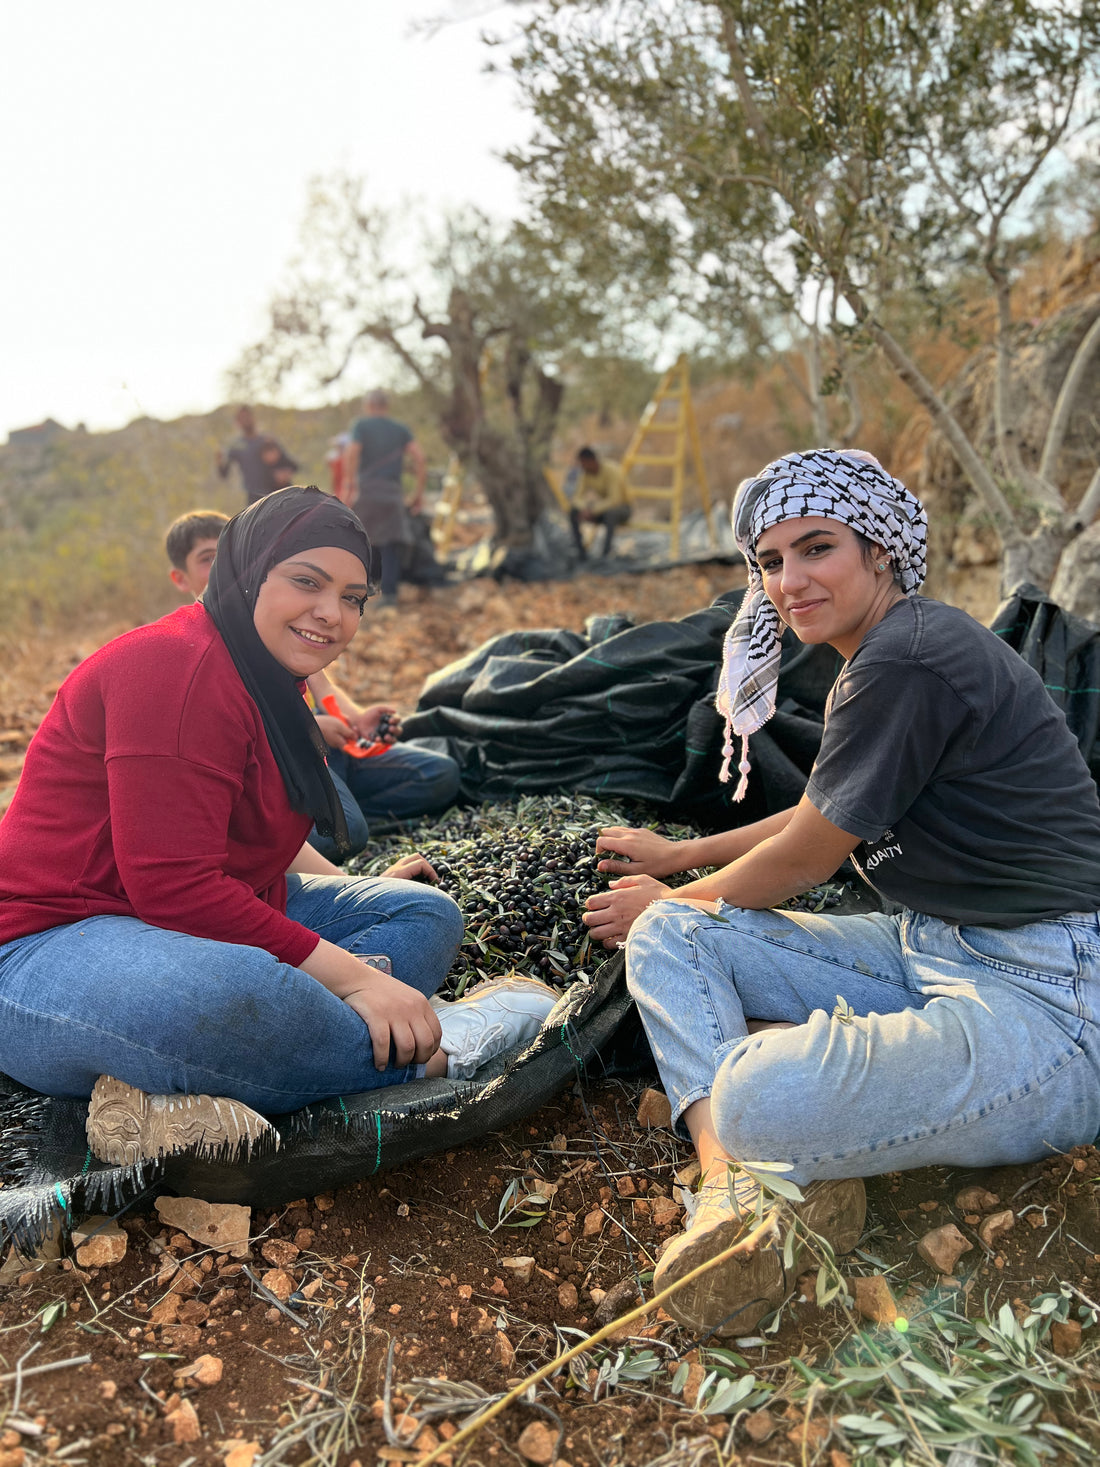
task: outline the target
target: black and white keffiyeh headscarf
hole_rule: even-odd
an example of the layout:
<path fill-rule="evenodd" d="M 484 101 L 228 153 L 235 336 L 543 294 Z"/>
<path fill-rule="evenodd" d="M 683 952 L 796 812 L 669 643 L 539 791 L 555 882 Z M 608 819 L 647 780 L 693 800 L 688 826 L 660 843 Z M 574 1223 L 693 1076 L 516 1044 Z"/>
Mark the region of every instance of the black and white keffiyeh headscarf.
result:
<path fill-rule="evenodd" d="M 726 636 L 715 707 L 725 720 L 724 759 L 719 779 L 729 781 L 735 735 L 741 739 L 740 779 L 733 797 L 736 802 L 745 797 L 749 768 L 747 736 L 760 729 L 774 713 L 783 628 L 777 611 L 765 593 L 755 549 L 759 537 L 771 526 L 799 517 L 820 517 L 844 523 L 885 549 L 903 593 L 913 595 L 924 579 L 926 567 L 927 516 L 919 500 L 899 481 L 888 474 L 871 454 L 860 451 L 818 450 L 788 455 L 769 464 L 758 476 L 742 481 L 735 496 L 732 515 L 734 537 L 749 566 L 748 586 L 739 611 Z"/>

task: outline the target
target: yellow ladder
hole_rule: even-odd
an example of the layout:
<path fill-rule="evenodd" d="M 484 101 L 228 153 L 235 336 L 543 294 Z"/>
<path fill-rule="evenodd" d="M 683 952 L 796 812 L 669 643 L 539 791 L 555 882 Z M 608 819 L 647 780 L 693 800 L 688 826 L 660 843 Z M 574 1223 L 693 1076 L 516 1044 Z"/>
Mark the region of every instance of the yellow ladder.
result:
<path fill-rule="evenodd" d="M 674 561 L 679 556 L 685 473 L 689 451 L 706 520 L 709 543 L 717 547 L 711 515 L 711 504 L 690 388 L 690 373 L 687 355 L 681 355 L 673 367 L 665 373 L 641 418 L 622 460 L 624 485 L 632 507 L 651 501 L 669 504 L 668 517 L 645 520 L 632 516 L 630 529 L 663 533 L 670 535 L 669 558 Z M 671 470 L 671 483 L 657 485 L 632 482 L 632 475 L 637 468 L 657 468 Z M 673 405 L 675 416 L 660 413 L 665 403 Z M 673 441 L 670 449 L 666 445 L 670 436 Z M 649 439 L 660 440 L 647 445 Z"/>
<path fill-rule="evenodd" d="M 464 487 L 464 474 L 458 456 L 452 454 L 442 481 L 441 493 L 436 505 L 431 527 L 431 539 L 440 557 L 445 559 L 449 552 Z"/>

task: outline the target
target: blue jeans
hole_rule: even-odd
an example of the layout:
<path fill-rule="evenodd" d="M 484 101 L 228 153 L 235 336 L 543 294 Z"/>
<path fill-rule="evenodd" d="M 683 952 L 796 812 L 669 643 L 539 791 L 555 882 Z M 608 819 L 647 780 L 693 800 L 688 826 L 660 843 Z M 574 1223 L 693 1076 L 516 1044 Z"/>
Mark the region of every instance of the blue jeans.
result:
<path fill-rule="evenodd" d="M 356 1012 L 312 978 L 260 948 L 214 941 L 153 927 L 131 917 L 98 916 L 15 940 L 0 947 L 0 1069 L 33 1090 L 60 1097 L 87 1098 L 99 1074 L 109 1074 L 150 1093 L 210 1093 L 232 1097 L 268 1114 L 287 1112 L 322 1099 L 412 1079 L 414 1065 L 376 1069 L 368 1027 Z M 335 944 L 357 954 L 388 954 L 395 977 L 430 996 L 442 983 L 462 937 L 462 915 L 452 899 L 416 882 L 336 876 L 288 877 L 288 915 Z"/>
<path fill-rule="evenodd" d="M 715 916 L 678 901 L 660 901 L 635 922 L 627 943 L 627 974 L 677 1120 L 691 1103 L 709 1095 L 717 1137 L 733 1158 L 790 1163 L 794 1182 L 867 1175 L 934 1164 L 982 1167 L 1024 1162 L 1094 1140 L 1100 1125 L 1100 915 L 1077 914 L 1012 929 L 954 926 L 922 914 L 835 916 L 739 909 L 720 903 Z M 797 1027 L 749 1034 L 745 1018 L 792 1021 Z"/>
<path fill-rule="evenodd" d="M 457 763 L 448 756 L 418 747 L 414 741 L 396 743 L 388 752 L 366 759 L 355 759 L 334 748 L 328 751 L 328 764 L 345 816 L 352 848 L 347 855 L 355 855 L 367 845 L 370 820 L 402 820 L 440 812 L 452 804 L 459 790 L 460 772 Z M 331 860 L 338 860 L 333 839 L 319 835 L 315 827 L 308 838 L 310 845 Z"/>

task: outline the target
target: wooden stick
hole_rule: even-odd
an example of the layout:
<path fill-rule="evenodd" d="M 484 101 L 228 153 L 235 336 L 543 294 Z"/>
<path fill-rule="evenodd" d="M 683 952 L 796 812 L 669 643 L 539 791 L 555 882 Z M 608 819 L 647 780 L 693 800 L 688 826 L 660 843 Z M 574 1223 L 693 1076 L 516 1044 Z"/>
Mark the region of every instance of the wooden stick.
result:
<path fill-rule="evenodd" d="M 31 1376 L 73 1366 L 89 1363 L 92 1359 L 90 1353 L 65 1360 L 33 1366 L 20 1370 L 0 1374 L 0 1382 L 6 1383 L 17 1378 L 25 1379 Z"/>

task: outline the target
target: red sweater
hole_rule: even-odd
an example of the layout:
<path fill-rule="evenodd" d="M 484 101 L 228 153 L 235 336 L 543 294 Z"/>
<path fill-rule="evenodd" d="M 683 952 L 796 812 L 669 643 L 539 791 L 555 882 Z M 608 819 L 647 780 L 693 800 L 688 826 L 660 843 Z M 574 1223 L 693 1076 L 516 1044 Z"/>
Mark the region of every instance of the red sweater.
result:
<path fill-rule="evenodd" d="M 118 638 L 88 658 L 67 678 L 31 743 L 14 799 L 0 823 L 0 942 L 100 915 L 129 915 L 156 927 L 263 949 L 297 967 L 317 946 L 318 935 L 286 917 L 286 871 L 310 831 L 310 818 L 292 811 L 259 714 L 212 620 L 197 602 Z"/>

